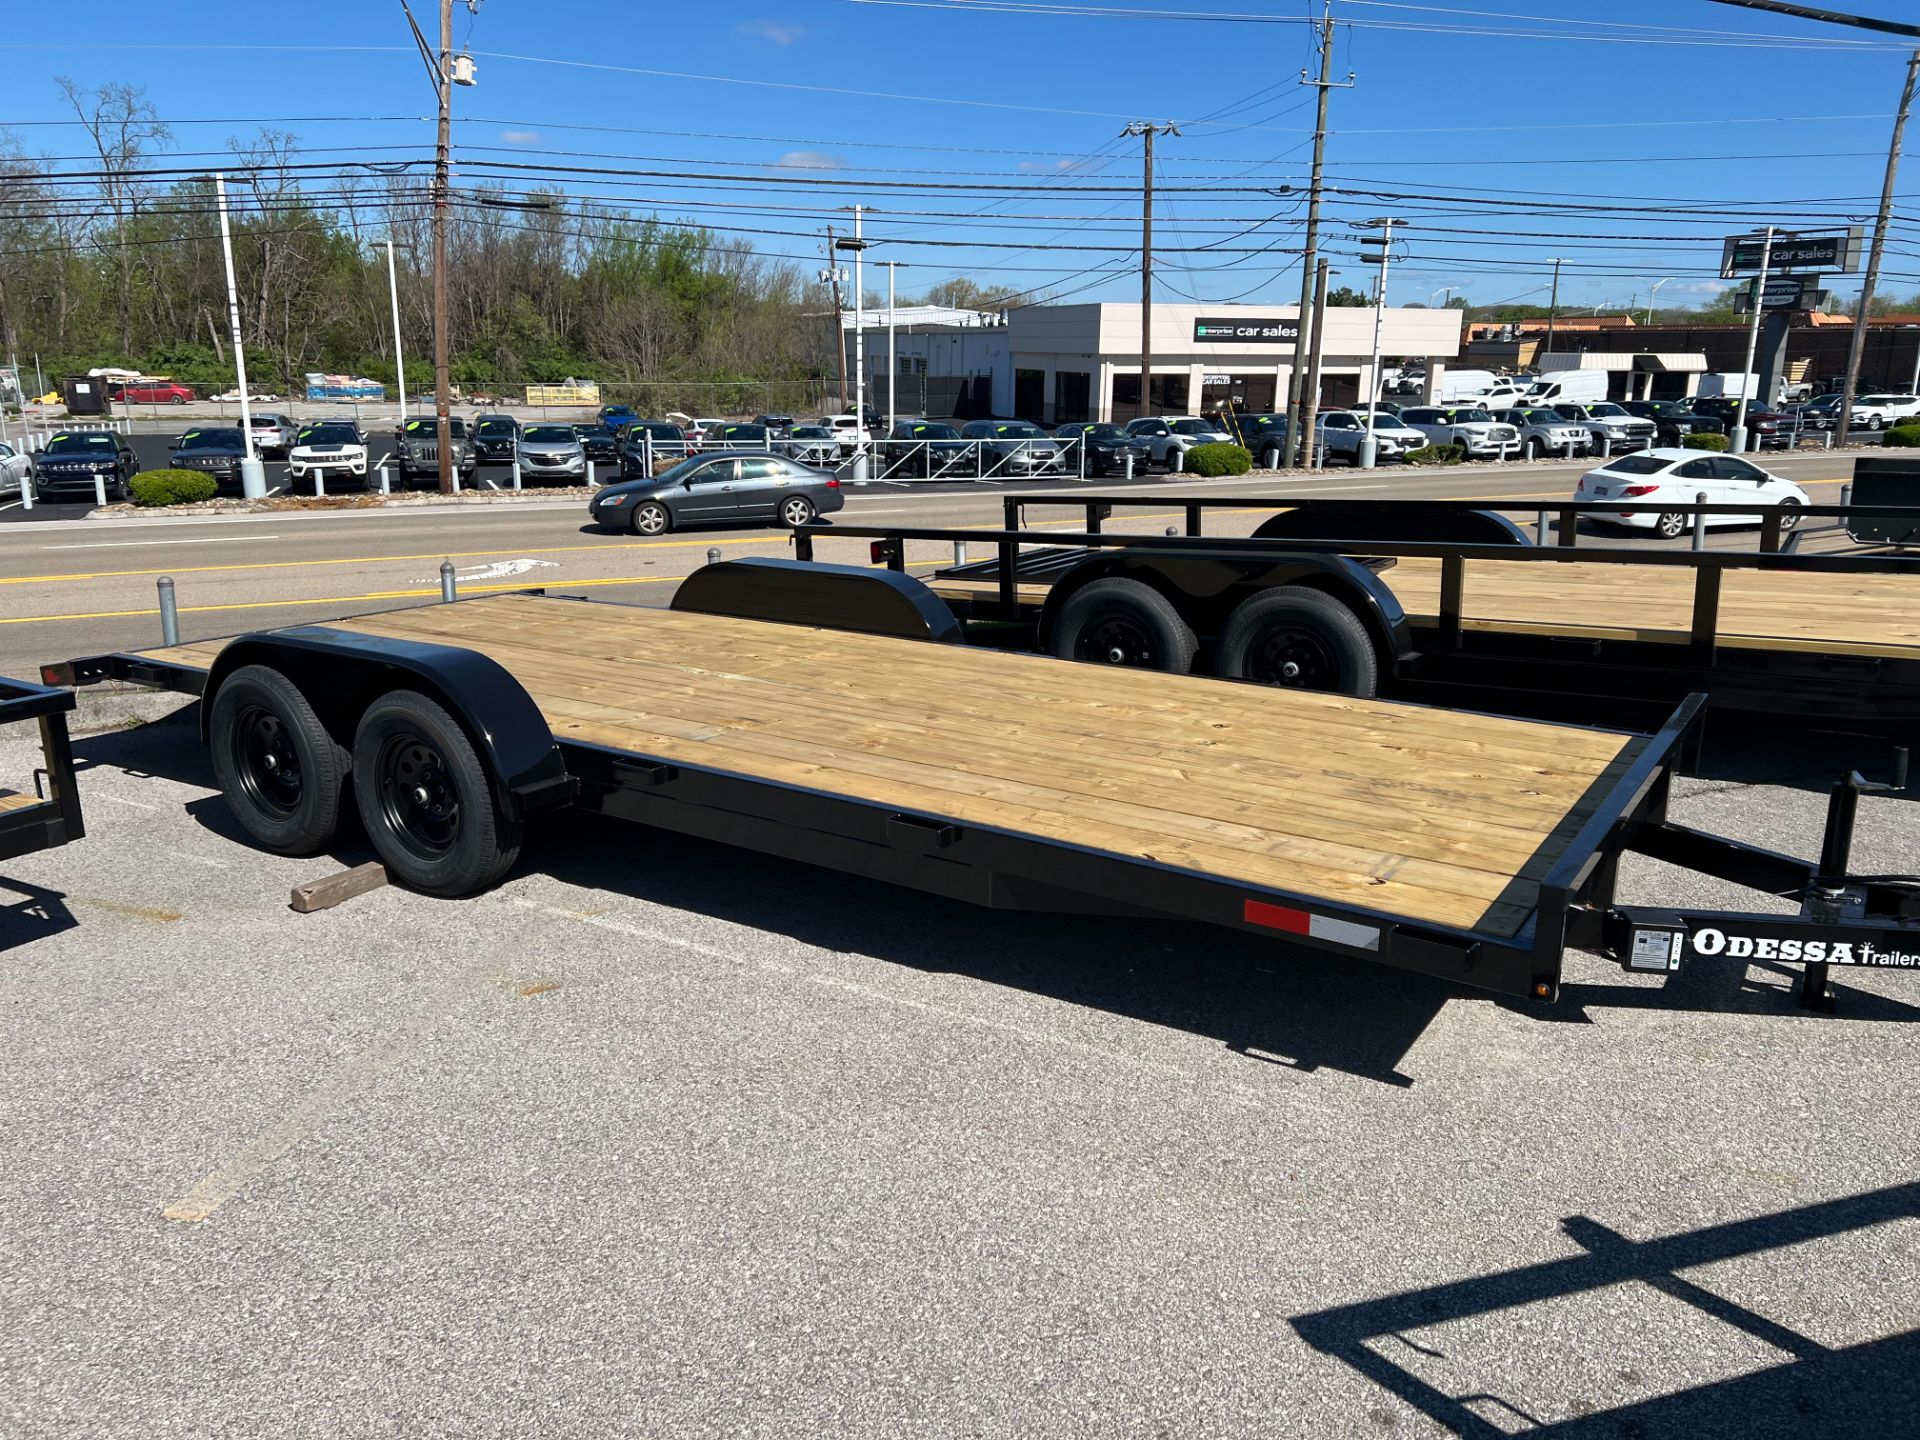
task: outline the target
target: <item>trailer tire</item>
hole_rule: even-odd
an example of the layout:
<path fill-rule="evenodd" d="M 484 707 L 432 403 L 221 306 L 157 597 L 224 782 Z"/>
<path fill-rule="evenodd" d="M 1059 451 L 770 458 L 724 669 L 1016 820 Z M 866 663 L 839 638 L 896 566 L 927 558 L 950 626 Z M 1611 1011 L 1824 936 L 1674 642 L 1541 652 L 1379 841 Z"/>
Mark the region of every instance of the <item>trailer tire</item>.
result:
<path fill-rule="evenodd" d="M 1112 577 L 1088 583 L 1065 600 L 1053 625 L 1052 653 L 1062 659 L 1178 673 L 1190 672 L 1198 645 L 1193 631 L 1169 599 L 1142 581 Z"/>
<path fill-rule="evenodd" d="M 1379 662 L 1365 625 L 1344 603 L 1322 592 L 1299 586 L 1284 586 L 1257 593 L 1232 611 L 1219 635 L 1215 667 L 1220 677 L 1285 687 L 1329 692 L 1364 698 L 1378 694 Z"/>
<path fill-rule="evenodd" d="M 374 701 L 362 717 L 354 738 L 354 788 L 363 824 L 376 851 L 396 880 L 424 893 L 451 898 L 477 893 L 495 884 L 518 859 L 522 825 L 499 812 L 488 772 L 460 724 L 438 703 L 414 691 L 394 690 Z"/>
<path fill-rule="evenodd" d="M 323 852 L 336 838 L 348 757 L 318 718 L 303 693 L 283 673 L 264 665 L 249 665 L 233 671 L 218 688 L 209 710 L 208 731 L 213 769 L 229 809 L 242 828 L 263 847 L 278 854 L 302 856 Z"/>

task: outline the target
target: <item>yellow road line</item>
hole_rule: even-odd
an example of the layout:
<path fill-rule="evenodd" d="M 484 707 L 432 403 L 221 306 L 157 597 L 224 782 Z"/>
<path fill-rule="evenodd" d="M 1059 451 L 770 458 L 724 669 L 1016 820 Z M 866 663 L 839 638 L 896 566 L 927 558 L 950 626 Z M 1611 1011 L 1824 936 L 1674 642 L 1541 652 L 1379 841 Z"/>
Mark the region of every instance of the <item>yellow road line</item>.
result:
<path fill-rule="evenodd" d="M 429 560 L 529 556 L 558 553 L 636 549 L 722 547 L 728 544 L 763 545 L 787 543 L 784 536 L 759 539 L 710 539 L 639 542 L 633 541 L 532 548 L 453 552 L 438 551 L 413 554 L 363 556 L 276 562 L 264 562 L 50 574 L 0 578 L 0 584 L 19 584 L 135 577 L 166 574 L 173 575 Z"/>
<path fill-rule="evenodd" d="M 313 605 L 351 605 L 374 600 L 437 597 L 441 592 L 436 587 L 316 598 L 275 600 L 178 607 L 181 614 L 288 608 Z M 158 608 L 0 618 L 0 626 L 116 618 L 151 617 L 158 613 Z M 679 582 L 686 577 L 679 575 L 576 580 L 566 582 L 564 588 L 569 591 L 580 588 Z M 522 584 L 462 585 L 462 593 L 515 591 L 532 588 Z"/>

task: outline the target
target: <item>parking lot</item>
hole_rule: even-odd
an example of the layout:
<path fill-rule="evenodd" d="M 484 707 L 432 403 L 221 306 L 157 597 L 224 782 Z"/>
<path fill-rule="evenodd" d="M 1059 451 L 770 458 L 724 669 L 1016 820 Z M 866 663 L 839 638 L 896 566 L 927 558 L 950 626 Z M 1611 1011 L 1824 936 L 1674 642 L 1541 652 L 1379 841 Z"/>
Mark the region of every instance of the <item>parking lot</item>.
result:
<path fill-rule="evenodd" d="M 7 864 L 0 913 L 0 1092 L 24 1166 L 9 1167 L 5 1428 L 27 1433 L 249 1434 L 376 1427 L 384 1433 L 1009 1434 L 1313 1433 L 1330 1413 L 1382 1434 L 1876 1434 L 1913 1405 L 1914 1116 L 1900 1080 L 1918 1057 L 1911 975 L 1847 971 L 1834 1017 L 1797 1012 L 1783 967 L 1701 964 L 1666 985 L 1576 957 L 1562 1002 L 1539 1008 L 1190 925 L 998 913 L 600 820 L 549 827 L 501 890 L 457 903 L 386 889 L 313 916 L 287 912 L 288 887 L 366 855 L 284 861 L 241 844 L 211 784 L 190 704 L 89 691 L 82 703 L 86 841 Z M 1831 768 L 1885 765 L 1882 749 L 1735 744 L 1685 789 L 1679 818 L 1797 851 L 1812 845 Z M 1867 800 L 1856 861 L 1872 869 L 1920 867 L 1911 799 Z M 1623 892 L 1668 903 L 1738 903 L 1737 891 L 1634 862 Z M 11 777 L 35 762 L 8 734 L 0 766 Z"/>

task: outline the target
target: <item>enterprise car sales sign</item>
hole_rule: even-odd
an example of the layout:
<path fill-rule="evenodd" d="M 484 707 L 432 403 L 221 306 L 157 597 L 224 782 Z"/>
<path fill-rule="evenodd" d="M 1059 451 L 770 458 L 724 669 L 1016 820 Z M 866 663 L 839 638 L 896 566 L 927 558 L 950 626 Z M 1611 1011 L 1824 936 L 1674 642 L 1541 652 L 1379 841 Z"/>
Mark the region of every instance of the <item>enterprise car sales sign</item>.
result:
<path fill-rule="evenodd" d="M 1776 234 L 1767 256 L 1769 273 L 1790 270 L 1853 273 L 1859 271 L 1863 234 L 1862 227 L 1854 226 L 1843 234 L 1814 235 Z M 1722 279 L 1759 272 L 1763 253 L 1767 248 L 1761 235 L 1727 237 L 1723 245 Z"/>
<path fill-rule="evenodd" d="M 1226 343 L 1257 344 L 1292 343 L 1299 338 L 1298 320 L 1288 319 L 1239 318 L 1202 318 L 1194 320 L 1193 340 L 1197 343 Z"/>

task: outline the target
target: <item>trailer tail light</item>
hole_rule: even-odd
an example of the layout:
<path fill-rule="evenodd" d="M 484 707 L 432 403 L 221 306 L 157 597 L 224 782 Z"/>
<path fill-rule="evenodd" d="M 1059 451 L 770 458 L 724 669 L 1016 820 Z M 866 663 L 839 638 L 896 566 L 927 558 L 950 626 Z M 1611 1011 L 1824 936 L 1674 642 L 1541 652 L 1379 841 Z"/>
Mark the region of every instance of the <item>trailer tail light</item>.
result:
<path fill-rule="evenodd" d="M 1617 498 L 1635 498 L 1645 496 L 1656 492 L 1660 487 L 1656 485 L 1630 485 L 1623 488 Z"/>
<path fill-rule="evenodd" d="M 1380 928 L 1247 898 L 1243 905 L 1243 918 L 1247 923 L 1364 950 L 1378 951 L 1380 947 Z"/>

